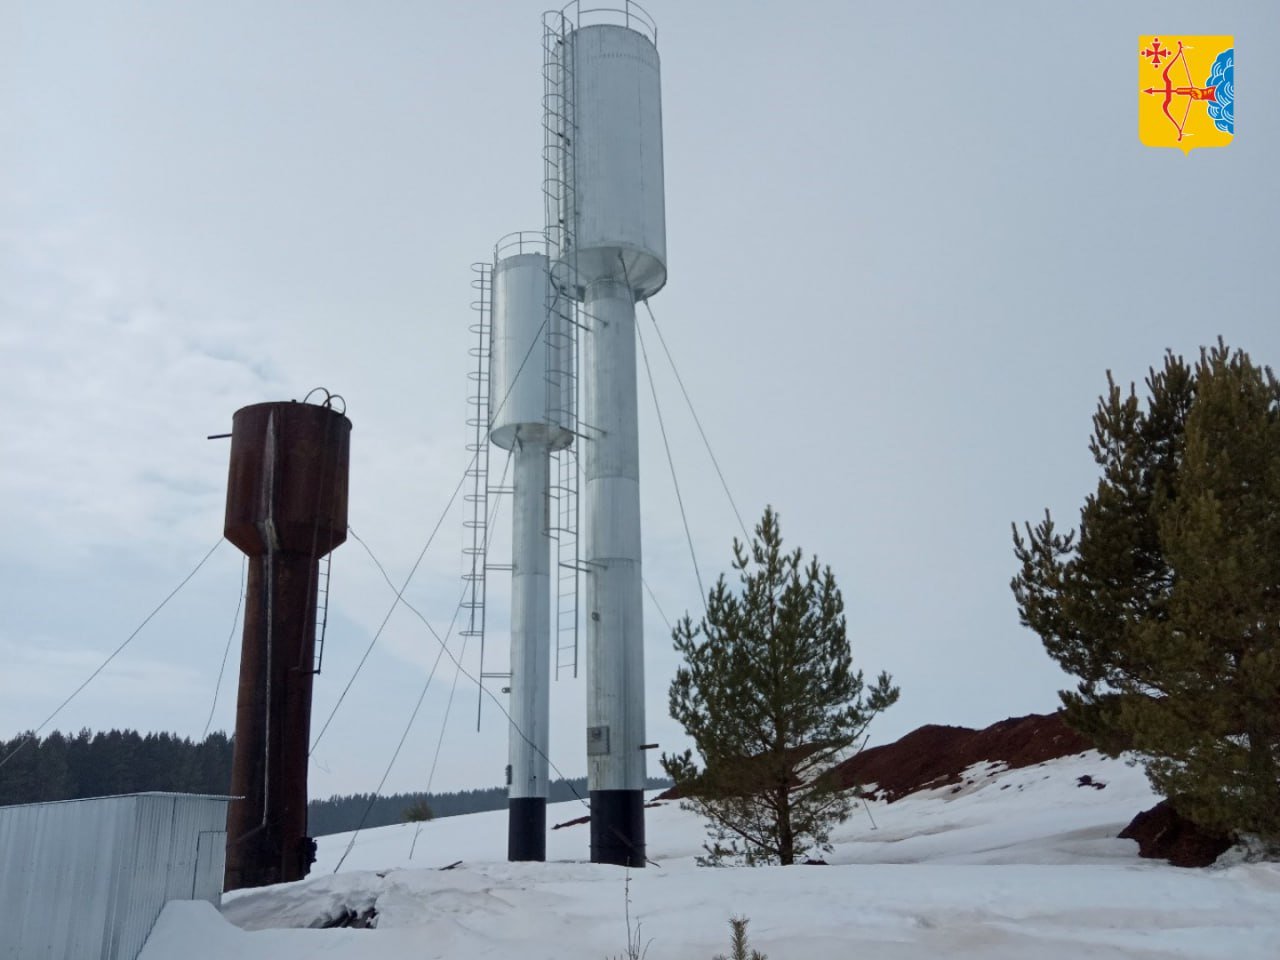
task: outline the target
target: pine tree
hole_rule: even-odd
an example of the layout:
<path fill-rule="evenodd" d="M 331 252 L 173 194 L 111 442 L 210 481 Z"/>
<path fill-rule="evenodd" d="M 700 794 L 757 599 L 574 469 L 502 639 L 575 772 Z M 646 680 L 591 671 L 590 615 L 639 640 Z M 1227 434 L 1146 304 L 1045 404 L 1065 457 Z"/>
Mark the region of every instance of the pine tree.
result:
<path fill-rule="evenodd" d="M 401 816 L 402 822 L 412 822 L 417 823 L 430 821 L 434 819 L 434 814 L 425 796 L 419 795 L 412 803 L 403 809 Z"/>
<path fill-rule="evenodd" d="M 713 960 L 768 960 L 767 955 L 750 947 L 746 931 L 749 921 L 747 917 L 732 917 L 729 922 L 731 929 L 731 955 L 718 954 Z"/>
<path fill-rule="evenodd" d="M 829 828 L 849 817 L 853 799 L 822 774 L 851 749 L 874 716 L 895 703 L 900 692 L 882 672 L 873 687 L 865 688 L 862 672 L 853 672 L 842 597 L 830 568 L 820 568 L 816 557 L 804 565 L 800 549 L 784 554 L 777 514 L 767 507 L 749 549 L 735 539 L 733 567 L 739 574 L 741 593 L 731 593 L 723 574 L 709 594 L 705 615 L 697 625 L 686 615 L 673 632 L 674 647 L 685 659 L 668 691 L 671 714 L 693 739 L 702 766 L 695 762 L 692 749 L 661 760 L 690 807 L 708 818 L 713 834 L 706 863 L 740 855 L 749 863 L 792 863 L 808 849 L 829 849 Z"/>
<path fill-rule="evenodd" d="M 1078 533 L 1059 534 L 1050 517 L 1013 540 L 1021 570 L 1012 583 L 1022 621 L 1040 635 L 1049 654 L 1079 680 L 1075 690 L 1061 693 L 1068 720 L 1113 756 L 1131 748 L 1142 761 L 1154 788 L 1170 799 L 1179 812 L 1212 831 L 1253 834 L 1280 844 L 1280 386 L 1270 372 L 1220 343 L 1202 352 L 1194 370 L 1172 354 L 1146 379 L 1150 395 L 1144 411 L 1132 387 L 1125 397 L 1112 380 L 1094 418 L 1092 452 L 1103 473 L 1096 492 L 1085 500 Z"/>
<path fill-rule="evenodd" d="M 39 799 L 56 800 L 70 799 L 73 795 L 73 779 L 68 760 L 68 743 L 64 735 L 55 730 L 34 746 L 36 765 L 36 789 Z"/>

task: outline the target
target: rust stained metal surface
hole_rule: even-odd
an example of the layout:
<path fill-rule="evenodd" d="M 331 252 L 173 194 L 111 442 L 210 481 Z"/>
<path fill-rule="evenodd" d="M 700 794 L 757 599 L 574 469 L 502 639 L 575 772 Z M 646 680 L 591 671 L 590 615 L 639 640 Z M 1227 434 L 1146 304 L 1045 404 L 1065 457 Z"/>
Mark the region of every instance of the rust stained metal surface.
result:
<path fill-rule="evenodd" d="M 250 557 L 267 553 L 271 529 L 275 530 L 276 550 L 323 556 L 345 541 L 347 528 L 349 458 L 351 422 L 343 415 L 323 406 L 294 402 L 271 402 L 247 406 L 237 411 L 233 419 L 224 535 Z"/>
<path fill-rule="evenodd" d="M 298 880 L 308 874 L 314 845 L 307 835 L 307 768 L 310 731 L 319 559 L 346 539 L 350 420 L 327 407 L 295 402 L 255 404 L 236 411 L 233 422 L 224 535 L 249 556 L 231 791 L 237 797 L 228 808 L 227 890 Z"/>

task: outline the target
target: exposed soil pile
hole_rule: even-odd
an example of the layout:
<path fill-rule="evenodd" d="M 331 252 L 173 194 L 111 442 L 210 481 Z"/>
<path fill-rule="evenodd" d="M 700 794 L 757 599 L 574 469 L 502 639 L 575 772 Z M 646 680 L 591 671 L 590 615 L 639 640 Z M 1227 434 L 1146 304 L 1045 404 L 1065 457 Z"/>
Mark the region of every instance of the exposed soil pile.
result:
<path fill-rule="evenodd" d="M 1048 715 L 1033 714 L 1001 721 L 981 730 L 955 726 L 925 725 L 893 743 L 868 749 L 835 767 L 831 774 L 841 789 L 865 789 L 865 794 L 890 803 L 917 791 L 961 783 L 963 772 L 972 765 L 988 762 L 999 763 L 1008 769 L 1023 768 L 1094 749 L 1090 741 L 1066 725 L 1060 712 Z M 1230 839 L 1206 832 L 1177 814 L 1166 800 L 1152 809 L 1138 814 L 1118 837 L 1137 840 L 1141 857 L 1164 859 L 1177 866 L 1196 867 L 1210 865 L 1233 844 Z M 1103 790 L 1106 784 L 1084 774 L 1077 781 L 1080 786 Z M 677 788 L 671 788 L 656 799 L 680 799 Z"/>
<path fill-rule="evenodd" d="M 832 775 L 841 788 L 848 789 L 875 783 L 875 797 L 891 802 L 915 791 L 961 782 L 961 773 L 969 766 L 986 761 L 1000 761 L 1010 769 L 1028 766 L 1092 749 L 1094 745 L 1063 723 L 1060 713 L 1048 715 L 1034 714 L 1002 721 L 982 730 L 956 726 L 926 725 L 906 735 L 894 743 L 867 749 L 834 768 Z M 659 795 L 658 800 L 680 799 L 681 793 L 674 787 Z"/>
<path fill-rule="evenodd" d="M 1060 757 L 1081 753 L 1094 747 L 1091 743 L 1064 723 L 1059 713 L 1048 715 L 1034 714 L 1002 721 L 982 730 L 954 726 L 926 725 L 908 734 L 894 743 L 865 750 L 836 767 L 832 774 L 843 788 L 851 788 L 874 784 L 875 797 L 891 802 L 916 791 L 960 782 L 962 772 L 969 766 L 986 761 L 1001 762 L 1011 769 L 1030 766 Z"/>
<path fill-rule="evenodd" d="M 1209 833 L 1178 814 L 1167 799 L 1150 809 L 1139 813 L 1118 837 L 1136 840 L 1139 845 L 1139 855 L 1145 858 L 1165 859 L 1175 866 L 1201 867 L 1213 864 L 1233 844 L 1229 838 Z"/>

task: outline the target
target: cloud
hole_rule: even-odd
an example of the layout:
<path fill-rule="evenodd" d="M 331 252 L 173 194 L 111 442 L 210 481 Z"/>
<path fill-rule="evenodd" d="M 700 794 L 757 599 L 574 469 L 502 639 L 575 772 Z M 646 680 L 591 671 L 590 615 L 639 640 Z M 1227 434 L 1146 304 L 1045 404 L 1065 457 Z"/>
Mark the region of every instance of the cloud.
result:
<path fill-rule="evenodd" d="M 1214 63 L 1209 77 L 1205 85 L 1215 87 L 1215 101 L 1208 104 L 1208 115 L 1215 120 L 1217 129 L 1234 134 L 1234 47 L 1219 54 Z"/>
<path fill-rule="evenodd" d="M 194 723 L 203 708 L 206 716 L 212 690 L 195 666 L 153 656 L 134 650 L 114 661 L 52 721 L 46 730 L 59 729 L 126 727 L 151 728 L 154 714 L 188 717 Z M 9 735 L 20 730 L 32 729 L 45 720 L 106 658 L 100 650 L 84 645 L 69 646 L 50 636 L 0 638 L 0 654 L 7 666 L 0 676 L 0 698 Z"/>
<path fill-rule="evenodd" d="M 226 424 L 227 414 L 242 396 L 274 392 L 271 366 L 234 349 L 245 331 L 170 305 L 126 271 L 102 263 L 71 236 L 49 232 L 32 238 L 0 234 L 0 312 L 5 318 L 2 349 L 15 360 L 0 380 L 0 409 L 10 411 L 0 428 L 4 460 L 13 467 L 0 475 L 0 500 L 34 508 L 14 510 L 18 535 L 5 538 L 11 551 L 19 543 L 24 555 L 51 558 L 124 542 L 152 543 L 198 536 L 202 542 L 218 528 L 226 450 L 203 438 Z"/>

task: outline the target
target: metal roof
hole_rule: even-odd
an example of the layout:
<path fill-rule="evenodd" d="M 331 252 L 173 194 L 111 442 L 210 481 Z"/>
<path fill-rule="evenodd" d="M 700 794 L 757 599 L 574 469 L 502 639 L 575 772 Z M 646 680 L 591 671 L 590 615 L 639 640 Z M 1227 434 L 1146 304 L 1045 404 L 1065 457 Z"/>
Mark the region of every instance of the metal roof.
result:
<path fill-rule="evenodd" d="M 135 960 L 165 902 L 174 899 L 205 899 L 217 905 L 221 896 L 226 837 L 227 797 L 154 792 L 97 798 L 0 807 L 0 960 Z"/>

